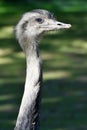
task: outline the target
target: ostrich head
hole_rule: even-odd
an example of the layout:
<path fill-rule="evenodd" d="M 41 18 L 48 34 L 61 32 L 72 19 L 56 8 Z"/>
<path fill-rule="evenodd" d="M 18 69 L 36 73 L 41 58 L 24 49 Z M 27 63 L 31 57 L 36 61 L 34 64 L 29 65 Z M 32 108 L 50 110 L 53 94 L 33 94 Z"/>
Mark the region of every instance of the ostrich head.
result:
<path fill-rule="evenodd" d="M 27 42 L 37 41 L 37 40 L 40 36 L 42 34 L 45 32 L 49 31 L 62 29 L 66 29 L 71 27 L 71 25 L 69 24 L 62 23 L 56 20 L 53 16 L 53 14 L 46 10 L 38 9 L 32 11 L 31 12 L 25 13 L 17 25 L 15 29 L 16 33 L 16 36 L 22 48 L 24 49 L 25 43 L 25 42 L 29 41 Z"/>

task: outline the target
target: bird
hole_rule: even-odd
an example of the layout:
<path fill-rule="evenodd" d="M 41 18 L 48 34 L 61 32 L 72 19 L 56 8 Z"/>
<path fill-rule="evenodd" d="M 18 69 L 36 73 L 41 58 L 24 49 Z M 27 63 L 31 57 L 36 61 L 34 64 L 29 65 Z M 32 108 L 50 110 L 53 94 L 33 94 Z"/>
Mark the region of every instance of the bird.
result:
<path fill-rule="evenodd" d="M 42 60 L 39 52 L 39 48 L 38 46 L 41 38 L 45 32 L 54 31 L 62 29 L 67 29 L 71 27 L 71 24 L 68 24 L 57 21 L 53 14 L 49 11 L 44 9 L 36 9 L 32 10 L 23 14 L 23 15 L 19 21 L 15 28 L 15 32 L 16 38 L 23 51 L 25 55 L 26 63 L 26 76 L 24 88 L 24 91 L 20 107 L 16 123 L 14 130 L 39 130 L 40 124 L 40 114 L 41 96 L 41 92 L 43 83 L 42 76 Z"/>

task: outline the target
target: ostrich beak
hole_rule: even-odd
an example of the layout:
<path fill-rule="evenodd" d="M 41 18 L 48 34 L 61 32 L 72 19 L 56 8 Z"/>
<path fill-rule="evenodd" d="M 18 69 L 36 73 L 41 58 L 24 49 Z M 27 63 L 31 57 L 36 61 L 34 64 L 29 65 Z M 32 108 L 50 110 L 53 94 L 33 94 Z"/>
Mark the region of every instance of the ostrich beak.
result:
<path fill-rule="evenodd" d="M 71 24 L 68 24 L 60 22 L 56 22 L 56 26 L 57 24 L 56 29 L 67 29 L 71 27 Z"/>
<path fill-rule="evenodd" d="M 44 30 L 47 31 L 54 31 L 57 30 L 55 31 L 59 30 L 64 29 L 69 29 L 71 26 L 71 24 L 68 24 L 64 23 L 54 20 L 50 20 L 48 23 L 48 25 L 43 26 Z"/>

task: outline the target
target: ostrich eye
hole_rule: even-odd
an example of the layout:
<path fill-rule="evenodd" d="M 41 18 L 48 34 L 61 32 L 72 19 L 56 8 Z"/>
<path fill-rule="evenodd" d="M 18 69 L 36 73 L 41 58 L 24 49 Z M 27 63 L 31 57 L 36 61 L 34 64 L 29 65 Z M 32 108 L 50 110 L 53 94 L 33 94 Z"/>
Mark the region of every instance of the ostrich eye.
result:
<path fill-rule="evenodd" d="M 41 24 L 45 21 L 41 18 L 37 18 L 34 20 Z"/>

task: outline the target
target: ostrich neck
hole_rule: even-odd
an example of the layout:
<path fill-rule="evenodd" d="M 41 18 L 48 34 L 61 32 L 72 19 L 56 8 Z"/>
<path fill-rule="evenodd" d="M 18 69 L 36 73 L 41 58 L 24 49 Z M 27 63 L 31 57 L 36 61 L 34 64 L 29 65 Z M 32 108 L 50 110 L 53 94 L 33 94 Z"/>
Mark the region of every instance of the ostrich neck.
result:
<path fill-rule="evenodd" d="M 41 82 L 42 78 L 40 77 L 42 77 L 41 68 L 41 63 L 40 63 L 41 61 L 39 55 L 39 53 L 37 49 L 36 43 L 28 43 L 29 47 L 28 45 L 26 49 L 25 47 L 26 62 L 27 68 L 26 72 L 26 76 L 25 87 L 23 96 L 21 105 L 19 113 L 16 124 L 15 130 L 37 130 L 39 125 L 39 112 L 40 98 Z"/>

